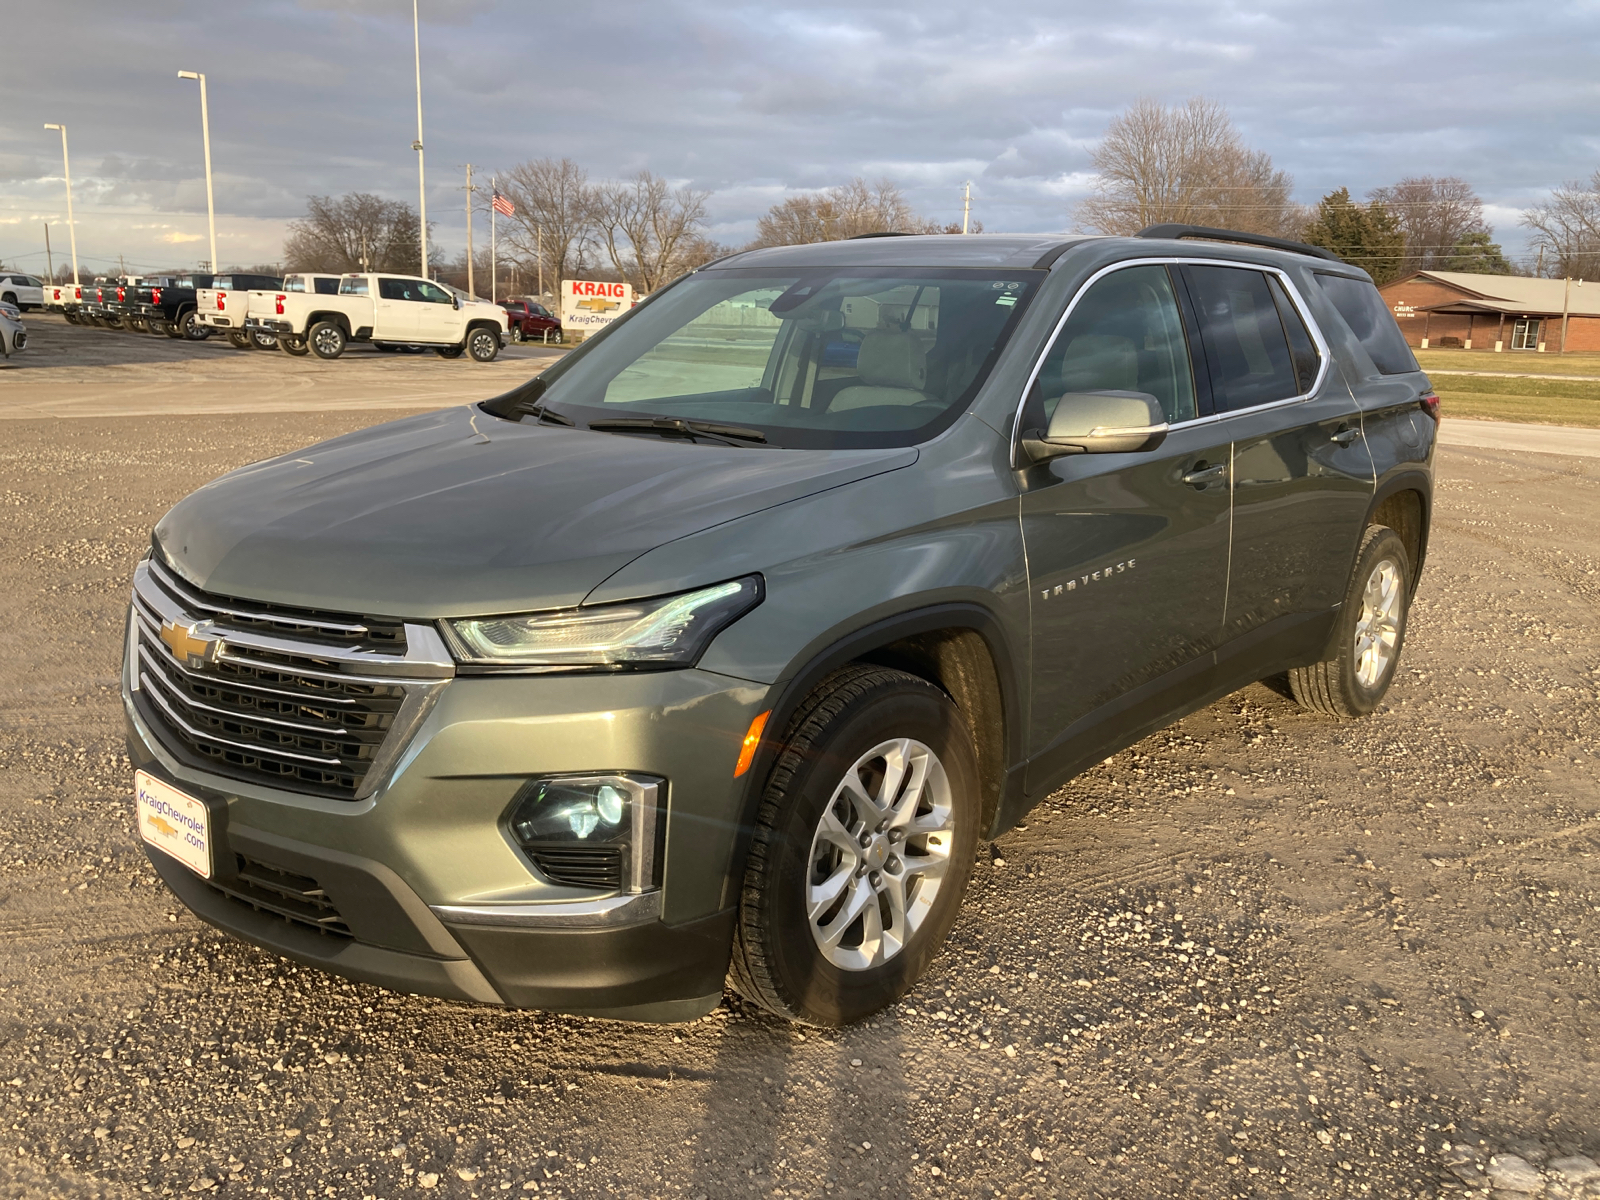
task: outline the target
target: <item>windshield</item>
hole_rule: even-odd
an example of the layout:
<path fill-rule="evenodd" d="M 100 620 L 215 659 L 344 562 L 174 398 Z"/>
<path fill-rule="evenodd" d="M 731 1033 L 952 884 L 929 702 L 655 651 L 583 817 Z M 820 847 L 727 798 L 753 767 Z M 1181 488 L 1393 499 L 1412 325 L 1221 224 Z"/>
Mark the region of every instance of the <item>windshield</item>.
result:
<path fill-rule="evenodd" d="M 541 402 L 581 424 L 653 417 L 716 422 L 758 432 L 779 447 L 840 448 L 912 445 L 933 436 L 955 422 L 987 375 L 1036 286 L 1036 272 L 915 268 L 774 271 L 746 268 L 703 272 L 680 282 L 555 372 Z"/>

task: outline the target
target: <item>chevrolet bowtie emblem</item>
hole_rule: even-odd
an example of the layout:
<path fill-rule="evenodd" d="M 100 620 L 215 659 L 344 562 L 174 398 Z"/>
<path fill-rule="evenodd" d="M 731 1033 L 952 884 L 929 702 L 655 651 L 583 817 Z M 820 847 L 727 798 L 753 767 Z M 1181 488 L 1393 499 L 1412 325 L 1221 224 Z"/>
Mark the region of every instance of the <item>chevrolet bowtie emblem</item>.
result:
<path fill-rule="evenodd" d="M 220 638 L 199 636 L 202 627 L 184 625 L 163 621 L 160 634 L 161 640 L 167 645 L 178 662 L 187 666 L 198 666 L 217 659 L 223 644 Z"/>

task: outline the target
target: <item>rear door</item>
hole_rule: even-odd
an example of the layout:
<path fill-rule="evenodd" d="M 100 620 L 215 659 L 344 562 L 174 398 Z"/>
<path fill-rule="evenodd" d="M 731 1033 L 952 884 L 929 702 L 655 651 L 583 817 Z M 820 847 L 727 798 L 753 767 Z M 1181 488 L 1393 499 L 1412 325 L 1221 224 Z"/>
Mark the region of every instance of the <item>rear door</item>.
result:
<path fill-rule="evenodd" d="M 1282 658 L 1285 644 L 1321 643 L 1317 619 L 1342 601 L 1373 485 L 1373 470 L 1353 398 L 1338 372 L 1330 369 L 1328 349 L 1305 314 L 1305 304 L 1290 278 L 1268 268 L 1190 263 L 1182 270 L 1199 324 L 1218 427 L 1232 438 L 1233 532 L 1224 635 L 1228 642 L 1249 635 L 1262 658 Z"/>
<path fill-rule="evenodd" d="M 408 343 L 419 340 L 423 304 L 416 290 L 420 281 L 403 278 L 379 276 L 378 281 L 378 295 L 375 301 L 375 324 L 372 336 L 375 340 Z"/>
<path fill-rule="evenodd" d="M 1195 381 L 1204 361 L 1190 353 L 1172 270 L 1160 263 L 1129 263 L 1104 274 L 1078 295 L 1040 363 L 1024 409 L 1023 428 L 1044 428 L 1059 398 L 1069 393 L 1110 390 L 1146 392 L 1160 400 L 1172 429 L 1155 451 L 1125 454 L 1084 454 L 1060 458 L 1024 470 L 1021 520 L 1026 548 L 1032 632 L 1032 704 L 1028 790 L 1043 786 L 1131 728 L 1160 724 L 1186 693 L 1203 689 L 1222 627 L 1227 579 L 1229 520 L 1228 434 L 1201 417 Z"/>

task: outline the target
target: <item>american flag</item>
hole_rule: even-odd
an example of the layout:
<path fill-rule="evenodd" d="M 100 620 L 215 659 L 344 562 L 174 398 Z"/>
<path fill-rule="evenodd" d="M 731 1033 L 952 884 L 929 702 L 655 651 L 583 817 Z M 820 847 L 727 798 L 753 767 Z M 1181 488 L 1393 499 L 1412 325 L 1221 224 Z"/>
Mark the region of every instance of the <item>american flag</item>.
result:
<path fill-rule="evenodd" d="M 495 189 L 492 199 L 492 208 L 497 212 L 508 217 L 514 215 L 514 207 L 511 201 Z"/>

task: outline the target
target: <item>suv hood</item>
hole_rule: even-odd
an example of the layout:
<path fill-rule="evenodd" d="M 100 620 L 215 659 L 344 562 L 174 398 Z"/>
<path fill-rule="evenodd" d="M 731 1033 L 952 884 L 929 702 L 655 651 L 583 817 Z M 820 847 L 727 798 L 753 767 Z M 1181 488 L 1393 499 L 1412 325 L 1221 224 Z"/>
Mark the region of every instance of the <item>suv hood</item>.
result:
<path fill-rule="evenodd" d="M 505 613 L 575 605 L 610 575 L 651 548 L 754 512 L 912 464 L 915 448 L 827 451 L 738 448 L 507 422 L 474 408 L 451 409 L 390 423 L 227 473 L 177 504 L 155 528 L 159 551 L 173 568 L 199 587 L 220 595 L 377 616 L 424 618 Z"/>

